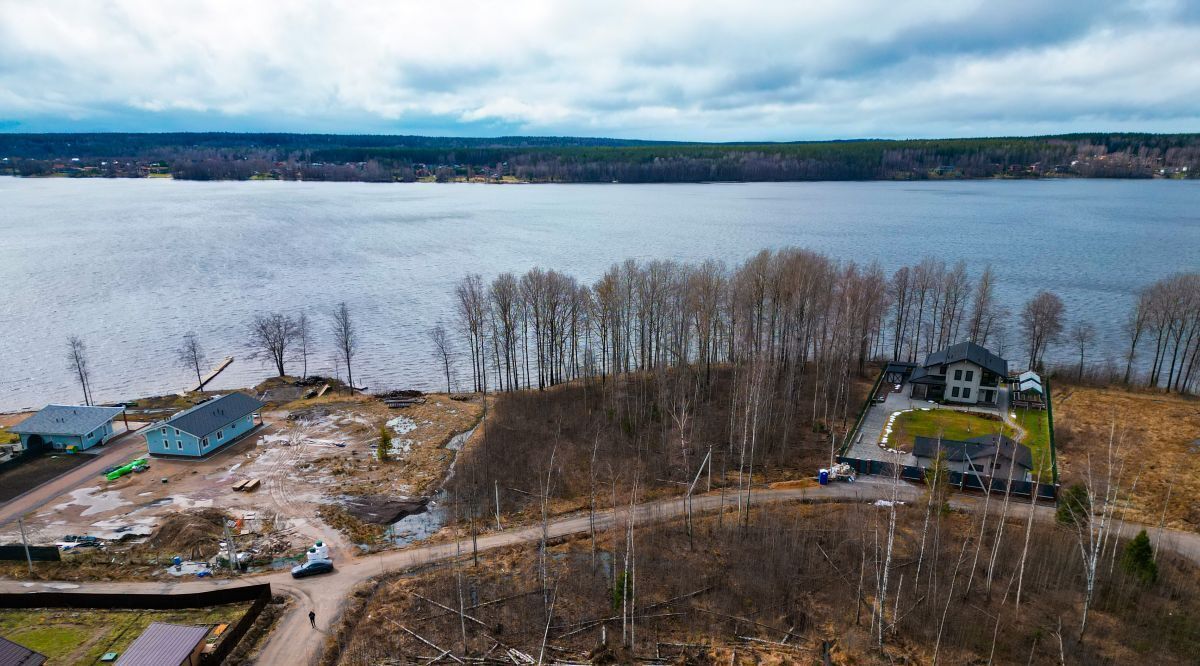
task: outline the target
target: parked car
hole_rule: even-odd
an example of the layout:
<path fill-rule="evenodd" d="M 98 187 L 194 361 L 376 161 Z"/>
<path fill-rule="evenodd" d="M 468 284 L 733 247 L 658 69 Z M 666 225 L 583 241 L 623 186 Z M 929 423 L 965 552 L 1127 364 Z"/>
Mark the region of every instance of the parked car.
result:
<path fill-rule="evenodd" d="M 309 576 L 332 572 L 334 568 L 332 561 L 328 560 L 313 560 L 292 568 L 291 575 L 295 578 L 301 578 Z"/>

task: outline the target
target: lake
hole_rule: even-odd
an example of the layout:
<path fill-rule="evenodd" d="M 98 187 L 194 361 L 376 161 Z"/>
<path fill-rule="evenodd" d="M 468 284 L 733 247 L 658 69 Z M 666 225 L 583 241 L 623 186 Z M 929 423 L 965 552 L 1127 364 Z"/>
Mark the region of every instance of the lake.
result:
<path fill-rule="evenodd" d="M 469 271 L 489 277 L 536 266 L 559 269 L 589 281 L 624 258 L 740 261 L 762 248 L 804 246 L 844 260 L 879 261 L 888 272 L 930 254 L 951 263 L 962 258 L 974 277 L 990 262 L 998 271 L 997 295 L 1014 311 L 1040 287 L 1062 296 L 1070 317 L 1084 316 L 1101 331 L 1095 357 L 1120 358 L 1123 345 L 1120 327 L 1138 288 L 1173 272 L 1200 269 L 1200 181 L 1118 181 L 1092 180 L 611 185 L 396 184 L 1 178 L 0 183 L 0 412 L 81 400 L 65 358 L 66 336 L 79 334 L 90 348 L 94 393 L 101 402 L 179 391 L 195 381 L 173 358 L 183 332 L 196 331 L 211 358 L 239 357 L 211 387 L 249 386 L 272 373 L 262 363 L 245 359 L 245 330 L 256 312 L 308 310 L 324 339 L 309 372 L 333 375 L 332 347 L 327 341 L 328 311 L 341 299 L 350 303 L 363 339 L 355 382 L 373 387 L 437 388 L 441 379 L 424 332 L 437 321 L 453 324 L 452 285 Z M 1051 355 L 1070 355 L 1064 346 Z"/>

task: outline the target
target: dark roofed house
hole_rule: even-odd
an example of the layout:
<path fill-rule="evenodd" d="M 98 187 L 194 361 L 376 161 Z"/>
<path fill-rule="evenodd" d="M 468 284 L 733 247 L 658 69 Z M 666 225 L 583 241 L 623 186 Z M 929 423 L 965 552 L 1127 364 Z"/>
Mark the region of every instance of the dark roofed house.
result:
<path fill-rule="evenodd" d="M 999 397 L 1000 382 L 1007 377 L 1007 361 L 974 342 L 963 342 L 929 354 L 921 365 L 913 370 L 908 380 L 911 385 L 910 395 L 915 399 L 922 399 L 963 404 L 981 404 L 994 405 Z"/>
<path fill-rule="evenodd" d="M 48 405 L 36 413 L 8 430 L 20 435 L 22 446 L 27 451 L 38 451 L 47 449 L 64 450 L 73 445 L 79 451 L 107 442 L 114 434 L 114 420 L 125 411 L 123 407 Z"/>
<path fill-rule="evenodd" d="M 931 466 L 940 452 L 944 454 L 949 471 L 1017 481 L 1028 481 L 1032 479 L 1033 462 L 1031 450 L 1026 446 L 1001 435 L 986 435 L 962 441 L 939 439 L 919 436 L 915 438 L 913 453 L 919 467 L 926 468 Z"/>
<path fill-rule="evenodd" d="M 0 636 L 0 666 L 41 666 L 46 660 L 45 656 L 24 646 L 4 638 Z"/>
<path fill-rule="evenodd" d="M 243 393 L 235 392 L 214 398 L 177 414 L 165 421 L 159 422 L 147 428 L 145 436 L 150 454 L 198 457 L 206 455 L 237 440 L 256 427 L 255 417 L 265 404 Z"/>
<path fill-rule="evenodd" d="M 177 625 L 158 622 L 153 622 L 129 647 L 117 660 L 116 666 L 199 666 L 206 639 L 211 627 L 203 626 Z"/>

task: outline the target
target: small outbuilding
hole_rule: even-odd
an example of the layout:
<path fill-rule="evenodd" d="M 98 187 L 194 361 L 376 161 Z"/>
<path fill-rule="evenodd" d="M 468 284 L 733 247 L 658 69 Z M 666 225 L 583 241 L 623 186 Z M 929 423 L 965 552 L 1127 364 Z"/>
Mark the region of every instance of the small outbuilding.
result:
<path fill-rule="evenodd" d="M 117 660 L 116 666 L 199 666 L 206 639 L 211 629 L 207 626 L 176 625 L 154 621 L 128 648 Z"/>
<path fill-rule="evenodd" d="M 195 457 L 202 457 L 238 440 L 255 428 L 262 421 L 256 417 L 265 404 L 258 400 L 241 392 L 235 392 L 211 399 L 175 415 L 169 419 L 154 424 L 146 430 L 145 436 L 149 454 Z"/>
<path fill-rule="evenodd" d="M 41 666 L 46 660 L 45 656 L 16 642 L 0 637 L 0 666 Z"/>
<path fill-rule="evenodd" d="M 125 412 L 123 407 L 49 405 L 8 430 L 19 435 L 23 449 L 32 452 L 47 450 L 63 450 L 73 447 L 77 450 L 85 450 L 108 441 L 115 434 L 114 420 Z"/>

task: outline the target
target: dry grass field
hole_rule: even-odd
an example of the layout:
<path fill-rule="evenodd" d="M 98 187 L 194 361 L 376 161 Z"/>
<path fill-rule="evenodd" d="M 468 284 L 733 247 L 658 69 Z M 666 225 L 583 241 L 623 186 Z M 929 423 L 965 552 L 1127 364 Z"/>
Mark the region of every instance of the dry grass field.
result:
<path fill-rule="evenodd" d="M 1200 532 L 1200 505 L 1195 500 L 1200 491 L 1200 400 L 1171 394 L 1115 388 L 1062 386 L 1055 386 L 1053 398 L 1055 430 L 1060 480 L 1064 486 L 1083 480 L 1087 473 L 1088 453 L 1097 461 L 1106 457 L 1110 433 L 1115 423 L 1115 438 L 1120 444 L 1125 463 L 1123 487 L 1130 488 L 1136 482 L 1125 517 L 1140 522 L 1157 525 L 1166 513 L 1166 526 Z"/>

